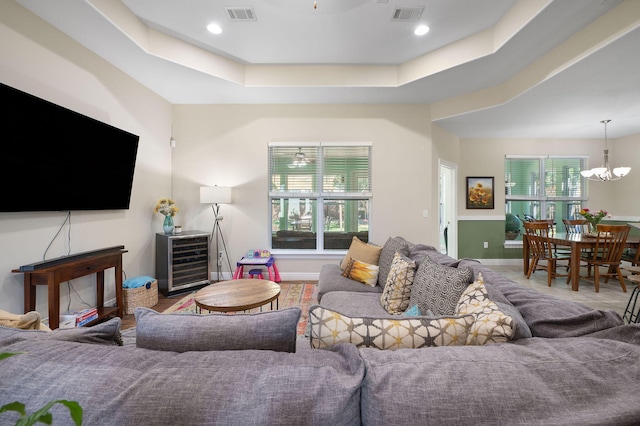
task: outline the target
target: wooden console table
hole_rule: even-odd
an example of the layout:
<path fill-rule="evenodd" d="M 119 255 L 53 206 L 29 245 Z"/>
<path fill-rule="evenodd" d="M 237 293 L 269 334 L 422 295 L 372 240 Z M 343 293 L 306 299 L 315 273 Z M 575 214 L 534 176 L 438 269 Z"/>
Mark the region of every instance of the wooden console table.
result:
<path fill-rule="evenodd" d="M 73 279 L 96 273 L 97 308 L 99 317 L 95 321 L 114 313 L 122 319 L 123 313 L 122 264 L 122 254 L 127 252 L 122 245 L 108 248 L 91 251 L 22 266 L 12 272 L 24 274 L 24 313 L 35 310 L 36 300 L 36 285 L 48 285 L 48 304 L 49 328 L 54 329 L 59 328 L 60 310 L 60 284 Z M 104 307 L 104 270 L 115 267 L 116 307 Z"/>

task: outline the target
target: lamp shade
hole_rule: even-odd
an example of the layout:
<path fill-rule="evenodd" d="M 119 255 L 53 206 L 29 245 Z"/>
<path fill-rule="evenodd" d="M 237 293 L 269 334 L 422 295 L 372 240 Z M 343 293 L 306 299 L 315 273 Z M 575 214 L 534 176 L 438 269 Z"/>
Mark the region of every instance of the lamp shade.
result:
<path fill-rule="evenodd" d="M 231 204 L 231 187 L 226 187 L 214 186 L 212 187 L 200 187 L 200 202 L 204 204 Z"/>

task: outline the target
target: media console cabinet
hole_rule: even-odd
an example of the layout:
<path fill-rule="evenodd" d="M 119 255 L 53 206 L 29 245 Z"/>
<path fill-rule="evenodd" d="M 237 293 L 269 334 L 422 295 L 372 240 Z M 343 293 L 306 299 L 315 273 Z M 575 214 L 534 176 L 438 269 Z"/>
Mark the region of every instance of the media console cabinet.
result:
<path fill-rule="evenodd" d="M 92 324 L 107 316 L 114 314 L 123 318 L 122 254 L 127 252 L 122 245 L 106 248 L 24 265 L 12 272 L 24 274 L 24 313 L 35 310 L 36 300 L 36 285 L 46 285 L 48 289 L 48 304 L 49 326 L 53 330 L 59 327 L 60 313 L 60 284 L 67 281 L 91 274 L 96 274 L 96 285 L 98 318 L 87 325 Z M 104 307 L 104 271 L 111 268 L 115 268 L 115 281 L 116 303 L 115 307 Z"/>

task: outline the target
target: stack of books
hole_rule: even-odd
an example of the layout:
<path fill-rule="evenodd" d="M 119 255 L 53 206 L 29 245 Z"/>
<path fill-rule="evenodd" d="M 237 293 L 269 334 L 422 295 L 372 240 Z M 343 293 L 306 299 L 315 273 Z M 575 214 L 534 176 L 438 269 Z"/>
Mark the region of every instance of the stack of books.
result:
<path fill-rule="evenodd" d="M 98 313 L 97 308 L 93 307 L 95 308 L 90 308 L 80 311 L 76 313 L 76 327 L 80 327 L 85 325 L 90 322 L 98 318 Z"/>

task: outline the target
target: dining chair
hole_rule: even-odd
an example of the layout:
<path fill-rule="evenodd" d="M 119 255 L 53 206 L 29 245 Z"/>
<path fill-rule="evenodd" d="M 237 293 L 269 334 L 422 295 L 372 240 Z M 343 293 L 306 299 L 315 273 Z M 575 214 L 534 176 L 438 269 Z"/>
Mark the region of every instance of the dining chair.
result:
<path fill-rule="evenodd" d="M 620 269 L 622 255 L 630 229 L 630 225 L 611 225 L 597 224 L 597 230 L 598 232 L 595 245 L 591 253 L 581 253 L 581 261 L 586 262 L 588 269 L 586 276 L 580 276 L 580 279 L 594 280 L 595 291 L 599 293 L 599 283 L 600 277 L 604 277 L 607 283 L 609 278 L 614 277 L 618 279 L 624 292 L 627 291 L 623 276 Z M 600 271 L 600 267 L 607 267 L 607 272 L 603 273 Z M 591 269 L 593 269 L 593 276 L 591 276 Z"/>
<path fill-rule="evenodd" d="M 640 305 L 638 305 L 638 298 L 640 295 L 640 267 L 635 265 L 631 266 L 623 266 L 622 268 L 632 273 L 626 278 L 634 284 L 635 284 L 635 287 L 631 294 L 627 305 L 623 315 L 623 321 L 630 323 L 640 323 Z"/>
<path fill-rule="evenodd" d="M 524 222 L 524 226 L 531 255 L 531 259 L 527 273 L 528 280 L 533 272 L 537 269 L 547 270 L 548 280 L 548 286 L 551 286 L 552 280 L 561 276 L 568 276 L 568 274 L 557 274 L 557 262 L 566 260 L 568 263 L 571 256 L 557 255 L 551 242 L 549 237 L 551 226 L 548 221 L 534 221 L 532 222 Z M 540 264 L 543 260 L 547 264 Z"/>
<path fill-rule="evenodd" d="M 640 266 L 640 249 L 636 248 L 637 249 L 625 249 L 622 255 L 622 260 L 631 263 L 632 266 Z"/>
<path fill-rule="evenodd" d="M 582 234 L 588 232 L 588 222 L 584 219 L 562 219 L 566 234 Z"/>

